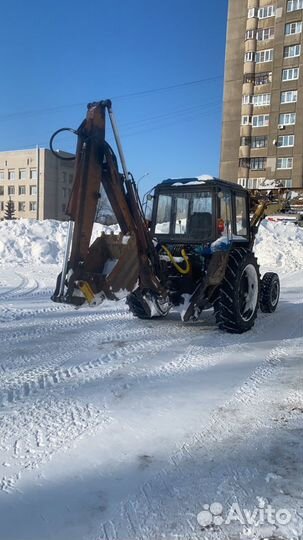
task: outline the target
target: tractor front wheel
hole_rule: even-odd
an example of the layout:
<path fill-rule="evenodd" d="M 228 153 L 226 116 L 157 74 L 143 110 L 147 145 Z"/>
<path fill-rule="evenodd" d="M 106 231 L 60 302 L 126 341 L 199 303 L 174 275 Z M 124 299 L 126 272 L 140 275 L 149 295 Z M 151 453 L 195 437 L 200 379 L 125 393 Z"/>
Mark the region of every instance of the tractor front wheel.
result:
<path fill-rule="evenodd" d="M 262 312 L 267 313 L 273 313 L 276 309 L 279 301 L 280 291 L 280 284 L 279 277 L 276 273 L 270 272 L 266 272 L 261 280 L 260 303 L 260 307 Z"/>
<path fill-rule="evenodd" d="M 142 319 L 149 319 L 163 317 L 167 315 L 169 311 L 171 306 L 169 302 L 161 297 L 147 291 L 143 292 L 139 289 L 138 289 L 128 295 L 126 302 L 128 305 L 130 310 L 135 317 Z"/>

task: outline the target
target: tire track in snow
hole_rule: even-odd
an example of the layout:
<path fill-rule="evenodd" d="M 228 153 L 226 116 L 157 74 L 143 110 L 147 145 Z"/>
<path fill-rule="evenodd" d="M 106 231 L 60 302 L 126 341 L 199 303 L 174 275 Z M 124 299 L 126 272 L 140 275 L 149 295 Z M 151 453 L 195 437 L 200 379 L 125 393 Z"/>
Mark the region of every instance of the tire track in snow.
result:
<path fill-rule="evenodd" d="M 122 347 L 117 356 L 123 358 L 122 362 L 115 366 L 107 365 L 106 358 L 102 358 L 105 363 L 103 366 L 102 373 L 100 375 L 100 365 L 96 362 L 90 362 L 81 367 L 85 369 L 78 369 L 82 366 L 73 366 L 74 372 L 69 374 L 75 376 L 77 384 L 88 382 L 90 380 L 95 380 L 97 376 L 110 377 L 115 371 L 119 371 L 120 367 L 131 366 L 140 360 L 145 356 L 140 353 L 140 349 L 152 356 L 156 354 L 164 348 L 168 348 L 173 343 L 185 341 L 186 337 L 163 341 L 157 346 L 154 340 L 150 340 L 143 344 L 137 343 L 131 344 L 126 347 Z M 199 347 L 193 349 L 191 346 L 185 356 L 181 354 L 181 365 L 183 369 L 186 358 L 190 363 L 194 353 L 198 361 L 201 358 L 201 351 Z M 108 386 L 107 393 L 104 399 L 108 402 L 110 399 L 114 399 L 117 395 L 119 396 L 118 388 L 125 388 L 125 378 L 122 384 L 114 385 Z M 4 489 L 8 489 L 13 487 L 15 481 L 21 477 L 22 469 L 16 473 L 14 483 L 11 478 L 9 481 L 5 475 L 2 484 Z M 65 382 L 61 372 L 53 373 L 53 380 L 50 385 L 58 385 Z M 212 365 L 212 360 L 208 359 L 206 363 L 203 355 L 204 369 Z M 26 397 L 30 396 L 30 387 L 26 385 L 25 390 Z M 27 463 L 26 468 L 38 465 L 34 458 L 31 465 Z M 183 448 L 183 453 L 189 454 L 188 448 Z M 18 412 L 18 416 L 22 416 L 23 408 L 22 404 L 22 409 Z M 233 345 L 233 349 L 239 349 L 240 345 Z M 130 354 L 132 358 L 126 359 L 125 357 L 126 354 Z M 17 394 L 17 400 L 25 397 Z M 42 399 L 40 407 L 46 407 Z M 220 334 L 222 340 L 224 340 L 224 334 Z M 69 378 L 68 372 L 65 372 L 64 375 Z M 171 459 L 176 464 L 175 456 Z M 139 352 L 137 356 L 133 357 L 135 352 Z M 110 360 L 113 360 L 113 355 L 107 355 L 111 357 Z M 18 446 L 23 444 L 21 439 Z M 130 387 L 137 382 L 133 381 Z M 182 326 L 185 331 L 187 327 Z M 214 352 L 213 360 L 216 357 Z M 220 425 L 217 420 L 217 427 Z M 227 428 L 223 424 L 222 428 Z M 191 328 L 190 330 L 191 334 L 193 333 Z M 105 342 L 108 342 L 105 337 Z M 150 376 L 147 373 L 147 378 Z M 164 474 L 162 470 L 162 476 Z M 110 421 L 109 419 L 106 424 Z"/>
<path fill-rule="evenodd" d="M 50 387 L 54 384 L 72 383 L 82 384 L 102 376 L 107 376 L 113 372 L 133 363 L 132 358 L 127 359 L 127 355 L 150 352 L 157 353 L 164 348 L 176 343 L 182 343 L 187 340 L 189 334 L 193 336 L 193 329 L 173 325 L 166 329 L 165 338 L 162 338 L 162 331 L 159 327 L 143 328 L 136 328 L 132 331 L 121 332 L 121 323 L 118 327 L 120 333 L 113 332 L 112 328 L 100 338 L 100 331 L 90 331 L 88 335 L 84 334 L 77 341 L 77 345 L 73 344 L 72 351 L 69 346 L 67 351 L 56 358 L 56 367 L 52 359 L 52 354 L 47 355 L 51 359 L 48 364 L 44 361 L 41 366 L 41 354 L 29 355 L 29 362 L 36 360 L 39 365 L 33 369 L 27 370 L 16 375 L 15 371 L 2 375 L 0 386 L 0 405 L 4 406 L 28 398 L 33 394 Z M 97 346 L 118 344 L 118 348 L 109 353 L 98 355 L 96 359 L 64 367 L 67 362 L 74 357 L 75 353 L 87 350 L 87 342 L 89 338 L 90 344 L 94 338 Z M 160 343 L 154 342 L 157 337 L 161 339 Z"/>
<path fill-rule="evenodd" d="M 2 343 L 7 345 L 8 349 L 12 343 L 27 341 L 31 341 L 36 338 L 38 339 L 46 337 L 60 331 L 67 331 L 84 327 L 96 322 L 123 320 L 121 319 L 128 320 L 132 318 L 132 315 L 124 309 L 105 313 L 100 312 L 87 314 L 76 312 L 76 315 L 71 315 L 70 312 L 63 314 L 63 317 L 44 321 L 43 324 L 37 325 L 37 321 L 24 321 L 18 323 L 18 329 L 16 330 L 14 325 L 8 324 L 4 329 L 4 325 L 0 327 L 0 334 Z"/>
<path fill-rule="evenodd" d="M 15 286 L 10 288 L 4 292 L 0 293 L 0 298 L 1 300 L 5 300 L 15 296 L 19 291 L 23 289 L 24 285 L 25 287 L 29 281 L 29 279 L 16 272 L 13 273 L 19 278 L 19 283 Z"/>
<path fill-rule="evenodd" d="M 72 333 L 59 332 L 56 336 L 56 346 L 54 350 L 53 337 L 51 333 L 49 337 L 50 339 L 49 348 L 47 342 L 41 341 L 39 336 L 34 344 L 32 339 L 21 343 L 21 350 L 29 348 L 29 352 L 19 354 L 19 342 L 13 351 L 11 343 L 2 346 L 1 353 L 5 361 L 2 359 L 1 370 L 8 373 L 7 377 L 13 378 L 16 374 L 8 372 L 23 368 L 28 371 L 27 365 L 38 362 L 41 368 L 46 365 L 49 366 L 60 364 L 60 358 L 68 359 L 71 355 L 71 351 L 86 350 L 91 350 L 94 345 L 98 348 L 114 343 L 137 339 L 150 335 L 157 337 L 162 337 L 163 333 L 162 325 L 158 323 L 147 323 L 131 318 L 128 323 L 128 316 L 115 320 L 110 312 L 108 316 L 104 320 L 104 314 L 99 316 L 93 320 L 90 326 L 98 326 L 101 317 L 102 325 L 96 329 L 91 330 L 84 327 L 82 332 L 76 334 Z M 176 333 L 181 332 L 190 335 L 191 329 L 185 326 L 180 322 L 171 321 L 165 328 L 169 333 Z M 64 348 L 68 349 L 64 354 L 64 358 L 57 351 Z M 2 381 L 6 380 L 4 375 Z M 90 320 L 84 322 L 91 322 L 91 318 Z M 31 350 L 35 350 L 34 354 Z"/>
<path fill-rule="evenodd" d="M 83 429 L 74 431 L 69 422 L 70 414 L 70 409 L 74 407 L 74 401 L 70 400 L 67 408 L 65 404 L 64 390 L 60 396 L 50 394 L 50 388 L 45 386 L 42 390 L 47 388 L 48 392 L 47 398 L 37 399 L 33 405 L 24 403 L 24 398 L 30 396 L 30 387 L 26 387 L 25 395 L 16 395 L 12 402 L 18 401 L 19 396 L 22 401 L 19 407 L 13 406 L 13 415 L 0 416 L 1 441 L 0 446 L 1 452 L 6 458 L 7 463 L 13 460 L 14 464 L 18 463 L 19 470 L 10 476 L 4 475 L 0 484 L 1 489 L 8 491 L 14 488 L 17 481 L 21 476 L 24 469 L 37 467 L 41 461 L 48 461 L 53 453 L 69 446 L 76 438 L 84 433 L 91 434 L 101 425 L 106 426 L 111 420 L 111 415 L 107 405 L 111 400 L 115 400 L 114 385 L 108 385 L 104 397 L 104 406 L 102 410 L 98 410 L 96 414 L 90 415 Z M 84 366 L 74 366 L 75 370 L 70 373 L 71 378 L 75 377 L 78 385 L 85 383 L 92 379 L 110 377 L 122 367 L 135 363 L 148 353 L 150 358 L 174 343 L 184 341 L 186 337 L 165 339 L 158 343 L 153 339 L 141 344 L 137 343 L 131 344 L 112 354 L 103 359 L 104 364 L 100 358 L 95 363 L 89 362 Z M 54 434 L 46 437 L 47 443 L 41 457 L 41 452 L 37 452 L 37 441 L 43 440 L 43 430 L 50 431 Z M 63 381 L 54 376 L 51 385 L 55 386 L 68 381 L 69 377 L 65 371 Z M 120 359 L 120 363 L 113 365 L 106 365 L 106 359 L 113 360 L 114 357 Z M 57 429 L 58 421 L 62 429 L 62 438 L 57 439 Z M 39 428 L 36 438 L 33 437 L 33 432 Z M 26 451 L 21 451 L 20 448 L 26 448 Z M 128 359 L 125 354 L 131 355 Z M 136 351 L 140 354 L 134 356 Z M 70 429 L 72 433 L 72 439 L 70 435 Z M 4 407 L 5 412 L 8 407 Z"/>
<path fill-rule="evenodd" d="M 213 413 L 203 431 L 196 433 L 171 456 L 167 467 L 163 468 L 148 481 L 139 488 L 132 497 L 117 506 L 113 518 L 103 523 L 97 536 L 98 540 L 131 540 L 163 537 L 171 538 L 173 529 L 175 532 L 176 522 L 171 529 L 168 519 L 169 513 L 169 500 L 174 505 L 173 517 L 177 516 L 184 521 L 178 529 L 179 538 L 195 538 L 195 533 L 200 534 L 196 521 L 196 513 L 189 519 L 185 519 L 187 505 L 180 495 L 173 480 L 186 476 L 186 464 L 197 460 L 196 471 L 200 471 L 201 463 L 208 460 L 210 455 L 218 449 L 219 445 L 226 445 L 226 440 L 234 439 L 239 444 L 241 440 L 245 440 L 259 430 L 277 426 L 273 418 L 264 412 L 262 399 L 260 397 L 263 387 L 270 383 L 270 379 L 278 376 L 281 363 L 289 354 L 289 343 L 302 327 L 298 324 L 279 345 L 273 347 L 266 355 L 263 361 L 227 401 Z M 247 495 L 247 480 L 238 476 L 237 471 L 232 470 L 228 473 L 233 479 L 237 497 Z M 251 417 L 251 422 L 245 422 L 245 430 L 235 411 L 240 410 L 243 417 L 245 411 L 246 415 Z M 296 348 L 299 356 L 301 349 L 301 344 L 297 343 Z M 209 538 L 227 538 L 224 534 Z M 156 521 L 153 516 L 158 516 Z M 191 482 L 187 477 L 187 483 Z"/>
<path fill-rule="evenodd" d="M 0 445 L 2 460 L 0 486 L 1 491 L 9 492 L 14 488 L 16 483 L 21 477 L 22 471 L 35 468 L 41 464 L 47 462 L 55 452 L 62 450 L 66 451 L 78 437 L 82 436 L 87 430 L 91 433 L 102 425 L 106 425 L 111 419 L 103 410 L 98 409 L 91 405 L 84 405 L 67 399 L 58 401 L 49 397 L 46 402 L 38 400 L 34 405 L 24 405 L 21 411 L 14 411 L 11 416 L 0 415 L 1 438 Z M 8 474 L 11 466 L 15 467 L 18 462 L 18 470 L 12 474 Z"/>

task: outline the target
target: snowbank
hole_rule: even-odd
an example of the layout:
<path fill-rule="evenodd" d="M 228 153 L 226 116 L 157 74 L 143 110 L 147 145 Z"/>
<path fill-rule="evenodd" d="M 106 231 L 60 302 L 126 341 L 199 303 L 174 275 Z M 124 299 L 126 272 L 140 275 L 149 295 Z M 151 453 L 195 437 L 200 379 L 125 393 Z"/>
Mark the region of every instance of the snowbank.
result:
<path fill-rule="evenodd" d="M 257 236 L 254 250 L 260 264 L 264 267 L 274 269 L 281 273 L 292 272 L 303 268 L 303 229 L 290 222 L 272 222 L 264 219 L 260 227 Z"/>
<path fill-rule="evenodd" d="M 61 264 L 63 257 L 65 246 L 67 230 L 67 222 L 62 222 L 54 220 L 36 221 L 38 220 L 23 219 L 25 220 L 3 221 L 0 222 L 0 265 L 11 263 L 26 264 L 39 264 L 43 263 L 52 264 Z M 108 227 L 100 224 L 95 224 L 93 232 L 93 239 L 102 231 L 109 232 L 117 230 L 117 226 Z"/>
<path fill-rule="evenodd" d="M 53 220 L 40 221 L 32 220 L 18 220 L 14 221 L 0 221 L 0 265 L 12 263 L 25 264 L 61 264 L 64 251 L 67 228 L 67 223 Z M 292 223 L 275 223 L 264 220 L 259 230 L 256 241 L 255 250 L 260 265 L 285 272 L 293 271 L 303 268 L 303 229 L 296 226 Z M 93 234 L 94 239 L 102 230 L 109 233 L 118 231 L 118 225 L 109 227 L 95 223 Z"/>

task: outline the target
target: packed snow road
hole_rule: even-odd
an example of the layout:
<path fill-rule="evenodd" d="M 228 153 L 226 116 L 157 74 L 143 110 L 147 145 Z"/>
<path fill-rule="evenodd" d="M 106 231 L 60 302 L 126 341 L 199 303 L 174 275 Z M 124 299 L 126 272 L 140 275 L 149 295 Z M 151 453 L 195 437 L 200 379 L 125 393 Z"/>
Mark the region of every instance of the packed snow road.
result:
<path fill-rule="evenodd" d="M 253 330 L 239 336 L 222 333 L 216 327 L 212 311 L 207 311 L 198 323 L 183 325 L 177 313 L 171 313 L 165 320 L 143 321 L 134 319 L 123 302 L 106 304 L 101 309 L 76 309 L 51 303 L 50 296 L 58 269 L 57 265 L 1 265 L 0 270 L 0 524 L 0 540 L 87 540 L 182 539 L 265 538 L 280 534 L 284 538 L 298 538 L 302 535 L 303 497 L 303 455 L 302 446 L 303 422 L 302 359 L 303 273 L 300 269 L 301 257 L 292 244 L 291 256 L 273 242 L 271 246 L 257 245 L 259 256 L 275 253 L 276 267 L 281 270 L 282 292 L 279 308 L 273 315 L 260 314 Z M 273 523 L 227 522 L 226 516 L 234 501 L 243 509 L 260 509 L 269 504 L 277 510 L 286 509 L 292 514 L 289 520 L 276 519 Z"/>

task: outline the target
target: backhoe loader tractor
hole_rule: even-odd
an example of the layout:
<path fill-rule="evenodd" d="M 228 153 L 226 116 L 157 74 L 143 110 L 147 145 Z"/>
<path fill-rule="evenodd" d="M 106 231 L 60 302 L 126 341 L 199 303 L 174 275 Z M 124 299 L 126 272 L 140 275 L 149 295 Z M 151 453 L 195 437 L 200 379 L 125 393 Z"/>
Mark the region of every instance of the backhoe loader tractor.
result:
<path fill-rule="evenodd" d="M 261 280 L 258 264 L 253 252 L 253 243 L 266 207 L 266 201 L 253 199 L 247 190 L 238 185 L 207 176 L 194 178 L 168 179 L 156 186 L 151 197 L 153 202 L 152 220 L 146 221 L 134 179 L 127 168 L 111 104 L 108 100 L 89 104 L 86 118 L 75 132 L 78 137 L 74 171 L 74 183 L 67 211 L 70 219 L 62 271 L 59 275 L 52 300 L 77 306 L 96 306 L 104 301 L 125 298 L 131 312 L 138 318 L 145 319 L 164 317 L 173 309 L 179 311 L 183 321 L 197 320 L 204 309 L 214 308 L 216 321 L 220 329 L 234 333 L 244 333 L 253 326 L 259 308 L 264 312 L 274 312 L 278 304 L 280 288 L 278 274 L 267 272 Z M 90 242 L 102 184 L 120 227 L 120 235 L 102 235 Z M 122 169 L 119 173 L 118 161 L 112 149 L 105 140 L 105 124 L 107 116 L 110 120 Z M 51 138 L 50 146 L 53 153 L 53 141 L 59 130 Z"/>

